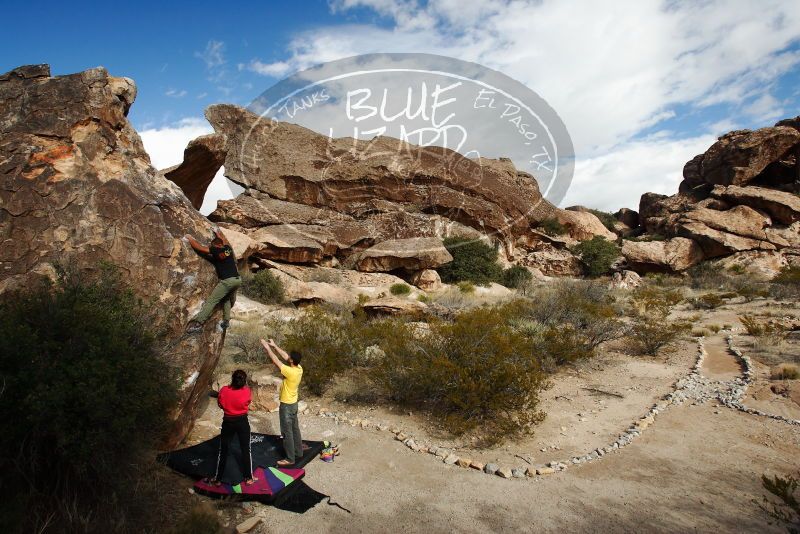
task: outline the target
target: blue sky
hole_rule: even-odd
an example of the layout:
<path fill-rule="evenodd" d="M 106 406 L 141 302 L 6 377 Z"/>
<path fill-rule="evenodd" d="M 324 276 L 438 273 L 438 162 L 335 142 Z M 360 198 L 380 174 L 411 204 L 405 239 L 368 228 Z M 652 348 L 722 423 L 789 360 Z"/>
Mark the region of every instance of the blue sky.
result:
<path fill-rule="evenodd" d="M 581 203 L 605 209 L 637 206 L 639 194 L 648 191 L 675 193 L 683 164 L 729 129 L 767 126 L 784 117 L 800 115 L 800 3 L 795 0 L 712 0 L 701 2 L 504 0 L 315 0 L 299 2 L 140 2 L 135 4 L 39 2 L 4 2 L 3 13 L 7 23 L 0 35 L 0 72 L 29 63 L 49 63 L 54 74 L 67 74 L 102 64 L 114 75 L 134 78 L 139 92 L 130 116 L 158 168 L 178 162 L 187 140 L 210 130 L 201 115 L 207 105 L 221 101 L 245 105 L 273 83 L 299 69 L 324 61 L 370 52 L 429 52 L 481 63 L 517 79 L 544 97 L 564 119 L 576 146 L 577 162 L 574 183 L 563 205 Z M 223 197 L 230 194 L 221 178 L 212 196 Z"/>

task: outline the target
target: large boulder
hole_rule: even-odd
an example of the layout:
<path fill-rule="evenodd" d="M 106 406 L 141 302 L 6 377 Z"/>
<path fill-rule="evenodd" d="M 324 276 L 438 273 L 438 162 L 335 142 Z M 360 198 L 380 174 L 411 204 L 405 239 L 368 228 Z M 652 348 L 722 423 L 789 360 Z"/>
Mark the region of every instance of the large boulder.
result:
<path fill-rule="evenodd" d="M 581 241 L 591 239 L 595 236 L 600 236 L 612 241 L 617 239 L 617 235 L 605 227 L 598 217 L 585 208 L 580 210 L 574 209 L 579 207 L 573 207 L 573 209 L 563 210 L 557 210 L 555 218 L 568 229 L 571 238 Z"/>
<path fill-rule="evenodd" d="M 406 212 L 428 217 L 442 217 L 487 234 L 494 234 L 502 243 L 512 243 L 515 237 L 523 234 L 535 223 L 549 217 L 556 208 L 543 199 L 533 176 L 516 170 L 509 160 L 469 159 L 451 150 L 438 147 L 419 147 L 386 136 L 366 141 L 347 138 L 333 139 L 294 124 L 266 120 L 243 108 L 230 105 L 213 105 L 206 110 L 206 116 L 217 133 L 227 137 L 227 157 L 224 164 L 226 176 L 247 189 L 235 202 L 248 196 L 264 197 L 337 212 L 361 220 L 389 208 L 389 223 L 393 220 L 392 213 Z M 401 232 L 408 225 L 394 223 L 386 227 L 392 232 Z M 379 240 L 417 236 L 384 235 Z M 384 202 L 376 208 L 375 201 Z"/>
<path fill-rule="evenodd" d="M 637 241 L 627 240 L 623 241 L 622 253 L 629 267 L 637 272 L 653 272 L 668 271 L 677 272 L 685 270 L 703 260 L 703 250 L 694 240 L 678 237 L 669 240 L 661 241 Z"/>
<path fill-rule="evenodd" d="M 174 425 L 165 446 L 170 447 L 181 441 L 192 427 L 200 402 L 205 398 L 225 338 L 212 319 L 198 336 L 182 336 L 189 318 L 195 314 L 216 283 L 214 269 L 181 239 L 186 232 L 201 238 L 211 235 L 211 225 L 199 214 L 178 186 L 153 169 L 139 137 L 125 116 L 137 95 L 134 82 L 126 78 L 111 77 L 102 67 L 71 75 L 51 77 L 48 65 L 23 66 L 0 76 L 0 238 L 3 244 L 0 259 L 0 291 L 29 286 L 36 275 L 52 275 L 55 263 L 66 263 L 81 271 L 98 271 L 101 262 L 112 262 L 125 271 L 125 279 L 142 299 L 155 301 L 161 312 L 154 327 L 165 333 L 164 358 L 179 371 L 182 381 L 178 407 L 173 415 Z"/>
<path fill-rule="evenodd" d="M 355 263 L 356 268 L 361 271 L 372 272 L 388 272 L 400 269 L 411 272 L 426 269 L 433 269 L 448 263 L 454 259 L 444 246 L 441 240 L 436 238 L 411 238 L 409 239 L 397 239 L 385 241 L 364 251 L 357 256 Z"/>
<path fill-rule="evenodd" d="M 625 225 L 633 230 L 639 226 L 639 214 L 637 211 L 627 208 L 621 208 L 613 215 L 617 220 Z"/>
<path fill-rule="evenodd" d="M 800 142 L 800 131 L 788 126 L 778 126 L 758 129 L 754 131 L 746 130 L 734 131 L 722 136 L 703 154 L 695 157 L 684 168 L 684 180 L 691 189 L 701 184 L 722 185 L 745 185 L 762 173 L 769 165 L 790 155 Z"/>
<path fill-rule="evenodd" d="M 161 171 L 164 176 L 178 185 L 196 209 L 200 210 L 207 189 L 226 157 L 226 144 L 224 135 L 216 134 L 210 134 L 195 139 L 190 142 L 184 151 L 184 158 L 182 163 Z"/>

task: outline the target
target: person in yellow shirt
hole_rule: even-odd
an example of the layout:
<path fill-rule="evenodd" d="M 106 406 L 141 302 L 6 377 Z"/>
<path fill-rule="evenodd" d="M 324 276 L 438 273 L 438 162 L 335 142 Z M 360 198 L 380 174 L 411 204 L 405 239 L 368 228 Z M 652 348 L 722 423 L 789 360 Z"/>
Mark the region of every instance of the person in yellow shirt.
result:
<path fill-rule="evenodd" d="M 271 360 L 278 368 L 283 377 L 279 398 L 280 402 L 279 413 L 280 427 L 283 440 L 286 458 L 278 461 L 278 465 L 283 467 L 290 466 L 303 457 L 303 448 L 298 418 L 298 390 L 302 378 L 303 370 L 300 364 L 302 357 L 300 353 L 293 351 L 289 353 L 278 347 L 273 338 L 268 341 L 261 339 L 261 343 Z M 283 363 L 281 359 L 288 363 Z"/>

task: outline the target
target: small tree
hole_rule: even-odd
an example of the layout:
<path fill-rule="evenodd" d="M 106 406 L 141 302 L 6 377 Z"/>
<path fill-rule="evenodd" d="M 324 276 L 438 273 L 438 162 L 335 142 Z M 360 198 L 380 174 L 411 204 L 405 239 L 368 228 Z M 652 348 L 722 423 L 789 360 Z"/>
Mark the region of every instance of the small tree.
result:
<path fill-rule="evenodd" d="M 503 282 L 501 284 L 509 288 L 521 288 L 531 281 L 533 277 L 530 271 L 522 266 L 516 265 L 506 269 L 503 273 Z"/>
<path fill-rule="evenodd" d="M 592 239 L 583 241 L 571 249 L 574 253 L 578 255 L 585 266 L 586 273 L 590 276 L 598 276 L 608 273 L 615 260 L 620 256 L 620 249 L 616 244 L 600 236 L 594 236 Z"/>
<path fill-rule="evenodd" d="M 502 268 L 497 262 L 498 255 L 496 250 L 491 246 L 481 241 L 475 239 L 459 237 L 444 238 L 444 245 L 452 256 L 453 260 L 437 269 L 442 280 L 447 283 L 456 283 L 462 281 L 468 281 L 478 285 L 487 285 L 493 282 L 499 282 L 502 277 Z"/>

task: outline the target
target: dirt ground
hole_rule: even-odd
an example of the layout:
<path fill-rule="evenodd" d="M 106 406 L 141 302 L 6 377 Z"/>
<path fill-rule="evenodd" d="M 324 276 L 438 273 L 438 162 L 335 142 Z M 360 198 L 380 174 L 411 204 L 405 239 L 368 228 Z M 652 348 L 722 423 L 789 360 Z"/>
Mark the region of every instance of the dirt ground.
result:
<path fill-rule="evenodd" d="M 302 515 L 258 505 L 255 512 L 266 519 L 254 532 L 664 532 L 786 532 L 785 527 L 774 523 L 760 506 L 765 495 L 760 482 L 761 474 L 796 474 L 800 468 L 800 427 L 722 407 L 713 402 L 669 407 L 634 443 L 601 459 L 546 476 L 509 480 L 446 464 L 435 456 L 411 451 L 386 431 L 364 430 L 315 415 L 300 416 L 305 439 L 327 439 L 340 445 L 341 454 L 331 465 L 316 460 L 307 466 L 306 483 L 352 512 L 321 503 Z M 665 357 L 643 358 L 612 351 L 578 368 L 558 374 L 541 401 L 547 417 L 531 437 L 487 450 L 473 450 L 468 443 L 442 437 L 421 416 L 380 408 L 355 407 L 325 399 L 307 399 L 314 415 L 321 408 L 399 427 L 419 440 L 456 449 L 457 455 L 510 466 L 526 466 L 525 458 L 538 466 L 552 460 L 564 461 L 610 443 L 672 388 L 676 380 L 688 373 L 696 358 L 696 342 L 686 341 Z M 757 364 L 758 378 L 743 401 L 749 406 L 794 418 L 800 417 L 800 407 L 790 397 L 770 391 L 769 367 Z M 738 362 L 729 355 L 721 332 L 705 339 L 708 356 L 700 371 L 711 379 L 728 380 L 741 371 Z M 220 411 L 210 403 L 189 440 L 193 442 L 212 437 L 218 430 Z M 704 313 L 702 324 L 738 324 L 736 305 Z M 278 433 L 277 414 L 255 413 L 251 418 L 255 431 Z M 231 517 L 231 507 L 225 507 L 226 519 L 234 524 L 249 516 L 240 509 Z M 746 353 L 746 339 L 736 339 Z"/>

